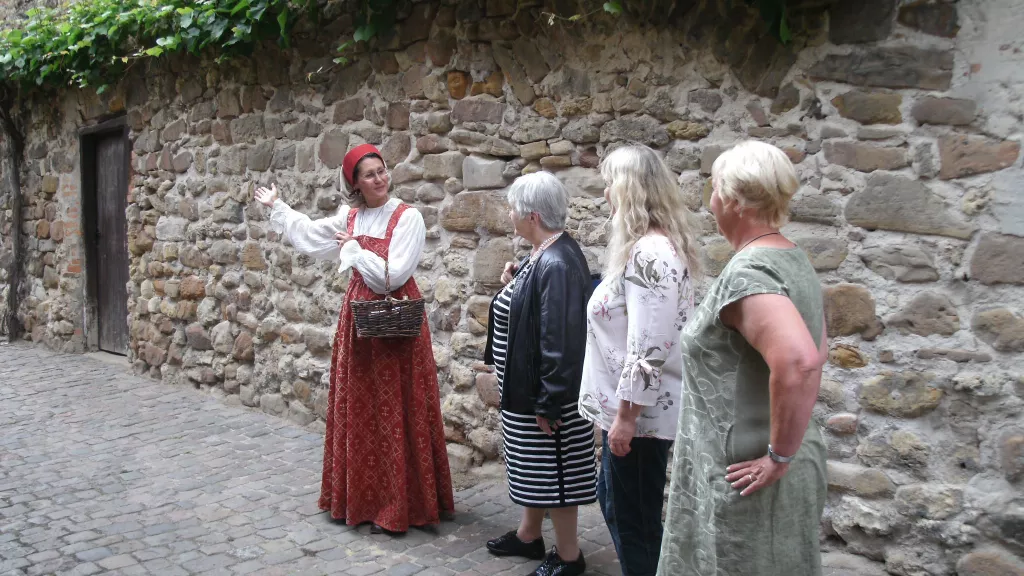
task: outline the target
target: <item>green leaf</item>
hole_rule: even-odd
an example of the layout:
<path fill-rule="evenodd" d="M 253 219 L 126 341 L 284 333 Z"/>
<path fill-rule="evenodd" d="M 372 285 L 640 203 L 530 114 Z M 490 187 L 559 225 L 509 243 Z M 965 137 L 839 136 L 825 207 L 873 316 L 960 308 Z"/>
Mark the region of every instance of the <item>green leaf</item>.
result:
<path fill-rule="evenodd" d="M 622 10 L 622 5 L 616 0 L 604 3 L 603 8 L 605 12 L 616 15 L 621 14 Z"/>
<path fill-rule="evenodd" d="M 375 35 L 376 31 L 374 28 L 372 23 L 369 23 L 356 29 L 353 35 L 353 40 L 367 42 Z"/>
<path fill-rule="evenodd" d="M 279 26 L 280 34 L 283 36 L 287 36 L 288 9 L 287 5 L 277 17 L 277 22 Z"/>
<path fill-rule="evenodd" d="M 780 23 L 779 32 L 779 37 L 780 41 L 784 44 L 788 44 L 792 41 L 792 36 L 791 31 L 788 24 L 788 17 L 784 8 Z"/>
<path fill-rule="evenodd" d="M 143 53 L 149 56 L 157 57 L 164 53 L 164 48 L 157 46 L 148 49 Z"/>

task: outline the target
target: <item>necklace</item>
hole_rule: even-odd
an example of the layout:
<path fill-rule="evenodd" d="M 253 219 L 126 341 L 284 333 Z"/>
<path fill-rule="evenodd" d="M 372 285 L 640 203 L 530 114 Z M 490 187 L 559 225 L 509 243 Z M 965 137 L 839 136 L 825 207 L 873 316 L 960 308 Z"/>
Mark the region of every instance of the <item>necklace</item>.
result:
<path fill-rule="evenodd" d="M 369 235 L 372 228 L 380 218 L 384 211 L 383 208 L 387 205 L 383 205 L 377 208 L 364 208 L 362 213 L 360 216 L 360 228 L 362 229 L 363 235 Z M 369 216 L 368 211 L 371 210 L 376 210 L 373 214 L 373 219 L 368 222 L 364 222 L 364 217 Z"/>
<path fill-rule="evenodd" d="M 538 246 L 536 250 L 531 256 L 531 261 L 536 261 L 539 257 L 542 252 L 557 240 L 560 238 L 563 233 L 559 231 L 559 233 L 545 240 L 542 244 Z"/>
<path fill-rule="evenodd" d="M 755 241 L 761 238 L 772 235 L 779 235 L 781 232 L 770 232 L 758 236 L 745 243 L 737 252 L 741 251 L 750 244 Z"/>

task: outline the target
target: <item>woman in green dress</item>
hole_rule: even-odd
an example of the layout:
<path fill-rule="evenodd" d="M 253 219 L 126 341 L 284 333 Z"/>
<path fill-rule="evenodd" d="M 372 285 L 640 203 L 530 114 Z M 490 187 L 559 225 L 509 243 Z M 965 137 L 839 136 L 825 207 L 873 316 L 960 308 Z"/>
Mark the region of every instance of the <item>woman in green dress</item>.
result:
<path fill-rule="evenodd" d="M 820 575 L 819 526 L 826 495 L 826 449 L 812 415 L 827 351 L 821 288 L 816 274 L 805 253 L 780 233 L 799 182 L 791 162 L 781 150 L 765 143 L 746 141 L 723 153 L 713 165 L 711 209 L 721 232 L 736 251 L 683 331 L 681 345 L 684 363 L 682 401 L 659 572 L 660 576 L 802 576 Z"/>

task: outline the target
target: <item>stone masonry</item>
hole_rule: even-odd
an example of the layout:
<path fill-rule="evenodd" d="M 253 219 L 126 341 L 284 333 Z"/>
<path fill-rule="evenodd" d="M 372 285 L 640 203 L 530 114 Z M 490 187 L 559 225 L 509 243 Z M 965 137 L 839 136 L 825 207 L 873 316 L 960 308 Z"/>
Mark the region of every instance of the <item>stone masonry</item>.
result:
<path fill-rule="evenodd" d="M 254 187 L 276 181 L 286 202 L 315 218 L 331 215 L 344 200 L 338 188 L 338 167 L 347 148 L 367 141 L 380 145 L 392 171 L 395 194 L 422 211 L 428 227 L 428 247 L 416 277 L 428 301 L 453 466 L 461 470 L 500 458 L 496 378 L 481 364 L 488 304 L 505 261 L 524 251 L 513 239 L 502 192 L 518 174 L 543 169 L 553 171 L 572 191 L 569 227 L 597 270 L 602 262 L 608 214 L 596 165 L 614 147 L 637 141 L 661 150 L 699 221 L 708 268 L 716 275 L 732 255 L 708 211 L 710 166 L 721 151 L 744 137 L 769 141 L 787 151 L 803 182 L 785 232 L 810 255 L 826 291 L 831 349 L 815 417 L 827 432 L 830 490 L 822 547 L 862 555 L 896 575 L 1012 574 L 1012 556 L 1024 553 L 1024 421 L 1022 417 L 1024 327 L 1024 176 L 1020 151 L 1024 62 L 1019 34 L 1024 18 L 1015 0 L 799 2 L 791 9 L 796 40 L 783 47 L 742 2 L 679 2 L 661 29 L 598 14 L 569 24 L 508 0 L 409 4 L 395 33 L 345 67 L 332 67 L 330 47 L 352 23 L 333 3 L 319 28 L 300 31 L 292 51 L 270 49 L 221 65 L 185 57 L 151 64 L 102 97 L 82 90 L 33 110 L 23 175 L 28 283 L 20 315 L 32 341 L 66 352 L 85 351 L 84 278 L 77 129 L 111 113 L 126 114 L 131 128 L 134 176 L 129 198 L 131 362 L 138 374 L 237 396 L 242 404 L 322 430 L 333 332 L 348 277 L 298 254 L 269 229 L 266 210 L 251 201 Z M 8 262 L 11 214 L 0 209 L 0 263 Z M 0 208 L 9 207 L 9 191 L 0 189 Z"/>

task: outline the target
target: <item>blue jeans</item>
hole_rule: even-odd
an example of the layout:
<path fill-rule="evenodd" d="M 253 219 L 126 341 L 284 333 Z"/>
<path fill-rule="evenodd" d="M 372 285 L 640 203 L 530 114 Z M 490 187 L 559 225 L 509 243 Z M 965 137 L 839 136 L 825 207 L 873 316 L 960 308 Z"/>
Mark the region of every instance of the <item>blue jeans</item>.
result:
<path fill-rule="evenodd" d="M 654 576 L 657 571 L 663 532 L 661 516 L 671 441 L 652 438 L 634 438 L 631 443 L 631 451 L 623 458 L 612 454 L 608 441 L 608 432 L 603 430 L 601 472 L 597 487 L 599 503 L 617 552 L 623 576 Z"/>

